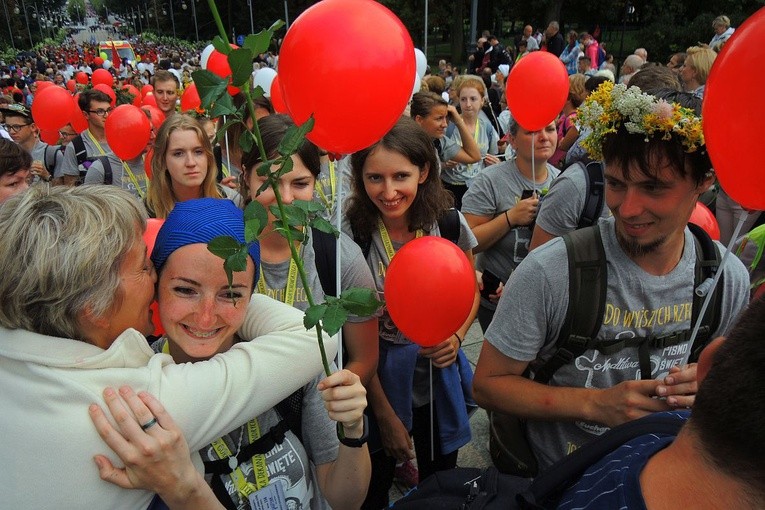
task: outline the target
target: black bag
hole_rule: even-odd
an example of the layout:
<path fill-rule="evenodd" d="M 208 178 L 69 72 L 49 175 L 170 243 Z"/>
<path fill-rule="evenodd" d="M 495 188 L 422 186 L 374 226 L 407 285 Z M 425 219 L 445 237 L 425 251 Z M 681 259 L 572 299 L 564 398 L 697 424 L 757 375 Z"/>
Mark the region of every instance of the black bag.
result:
<path fill-rule="evenodd" d="M 527 441 L 525 427 L 525 421 L 514 416 L 490 411 L 487 412 L 489 421 L 489 451 L 493 463 L 501 473 L 510 474 L 524 478 L 531 478 L 536 475 L 538 468 L 537 460 Z"/>

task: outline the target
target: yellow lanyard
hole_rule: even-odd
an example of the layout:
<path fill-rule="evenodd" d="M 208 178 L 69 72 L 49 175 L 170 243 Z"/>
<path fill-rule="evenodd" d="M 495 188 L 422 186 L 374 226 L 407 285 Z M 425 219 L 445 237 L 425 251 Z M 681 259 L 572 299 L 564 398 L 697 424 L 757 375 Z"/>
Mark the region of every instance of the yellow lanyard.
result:
<path fill-rule="evenodd" d="M 296 292 L 298 271 L 297 270 L 297 265 L 294 260 L 295 259 L 290 258 L 290 262 L 287 279 L 287 283 L 285 289 L 283 302 L 293 307 Z M 260 272 L 260 276 L 258 280 L 258 292 L 263 295 L 268 295 L 263 271 L 261 263 Z M 301 245 L 300 255 L 302 258 L 302 247 Z M 279 299 L 275 295 L 274 298 Z"/>
<path fill-rule="evenodd" d="M 145 194 L 144 193 L 139 185 L 138 181 L 134 174 L 125 161 L 120 160 L 122 165 L 128 176 L 130 180 L 135 187 L 138 194 L 141 199 L 143 199 Z M 98 149 L 102 156 L 106 154 L 100 143 L 95 138 L 92 134 L 88 128 L 87 132 L 91 140 L 95 145 Z M 105 167 L 104 171 L 108 170 Z"/>
<path fill-rule="evenodd" d="M 230 176 L 230 172 L 226 165 L 222 162 L 221 163 L 221 169 L 223 176 L 224 177 L 228 177 Z"/>
<path fill-rule="evenodd" d="M 328 198 L 324 192 L 320 179 L 315 182 L 315 188 L 323 204 L 328 211 L 331 210 L 336 192 L 336 180 L 335 163 L 331 159 L 329 162 L 329 170 L 330 190 L 331 196 Z"/>
<path fill-rule="evenodd" d="M 392 259 L 395 254 L 395 251 L 393 247 L 392 242 L 385 226 L 381 219 L 378 222 L 378 228 L 386 253 L 388 257 L 388 263 Z M 421 238 L 424 234 L 423 229 L 418 229 L 415 234 L 415 238 Z"/>
<path fill-rule="evenodd" d="M 265 454 L 257 454 L 252 457 L 253 471 L 255 480 L 255 484 L 248 482 L 241 470 L 238 462 L 226 443 L 222 438 L 218 438 L 210 444 L 220 459 L 229 459 L 229 465 L 232 469 L 231 476 L 240 495 L 246 498 L 251 494 L 268 485 L 269 481 Z M 261 434 L 257 419 L 252 419 L 247 424 L 248 444 L 251 444 L 260 438 Z M 170 354 L 169 349 L 169 342 L 165 339 L 162 349 L 163 353 Z"/>

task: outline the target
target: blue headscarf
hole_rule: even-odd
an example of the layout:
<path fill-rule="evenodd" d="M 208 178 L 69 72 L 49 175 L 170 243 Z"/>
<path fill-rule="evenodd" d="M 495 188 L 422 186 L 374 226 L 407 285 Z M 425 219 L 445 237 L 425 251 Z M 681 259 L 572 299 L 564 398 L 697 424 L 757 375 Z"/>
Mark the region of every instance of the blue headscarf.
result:
<path fill-rule="evenodd" d="M 241 243 L 245 243 L 243 212 L 229 199 L 201 198 L 177 203 L 164 222 L 157 235 L 151 257 L 157 271 L 159 272 L 171 254 L 177 249 L 190 244 L 202 243 L 207 244 L 214 238 L 220 236 L 230 236 Z M 257 241 L 249 245 L 249 254 L 254 263 L 255 268 L 254 285 L 259 277 L 260 254 L 260 246 Z"/>

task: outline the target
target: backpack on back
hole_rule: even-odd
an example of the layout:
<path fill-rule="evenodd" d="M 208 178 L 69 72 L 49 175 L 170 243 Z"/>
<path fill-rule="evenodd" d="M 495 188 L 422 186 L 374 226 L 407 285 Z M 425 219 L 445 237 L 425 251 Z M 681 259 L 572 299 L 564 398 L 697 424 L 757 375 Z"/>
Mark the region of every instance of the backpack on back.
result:
<path fill-rule="evenodd" d="M 650 350 L 679 344 L 690 340 L 691 328 L 667 335 L 616 339 L 596 339 L 603 321 L 607 287 L 606 259 L 599 227 L 595 226 L 573 231 L 563 236 L 567 248 L 569 273 L 569 303 L 564 322 L 552 356 L 544 363 L 534 368 L 534 376 L 529 369 L 524 375 L 542 384 L 547 384 L 558 369 L 570 363 L 590 349 L 596 349 L 605 354 L 614 353 L 629 348 L 637 348 L 641 378 L 651 379 Z M 490 427 L 489 447 L 492 460 L 501 472 L 526 477 L 534 477 L 537 471 L 536 459 L 526 439 L 524 419 L 492 411 L 489 415 Z M 688 224 L 693 235 L 696 255 L 694 290 L 690 325 L 696 325 L 706 293 L 702 290 L 714 276 L 719 267 L 721 256 L 715 244 L 704 230 L 693 224 Z M 713 293 L 709 307 L 701 321 L 701 326 L 692 346 L 689 361 L 694 363 L 720 324 L 723 285 L 718 284 Z"/>
<path fill-rule="evenodd" d="M 75 155 L 78 167 L 80 168 L 77 186 L 84 182 L 87 172 L 93 162 L 100 161 L 104 169 L 104 184 L 112 184 L 113 180 L 113 173 L 110 160 L 107 155 L 93 156 L 89 156 L 80 133 L 77 137 L 73 138 L 71 143 L 75 150 Z"/>

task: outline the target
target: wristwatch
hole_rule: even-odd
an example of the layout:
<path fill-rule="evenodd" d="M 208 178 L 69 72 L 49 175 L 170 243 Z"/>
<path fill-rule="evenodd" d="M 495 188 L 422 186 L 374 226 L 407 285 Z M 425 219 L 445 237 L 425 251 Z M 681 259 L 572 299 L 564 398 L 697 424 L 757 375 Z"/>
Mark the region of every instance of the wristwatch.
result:
<path fill-rule="evenodd" d="M 341 435 L 340 430 L 341 425 L 338 421 L 336 428 L 338 440 L 344 445 L 350 447 L 358 448 L 363 446 L 368 440 L 368 419 L 367 415 L 363 415 L 363 432 L 361 437 L 357 438 L 352 438 L 344 437 L 344 435 Z"/>

